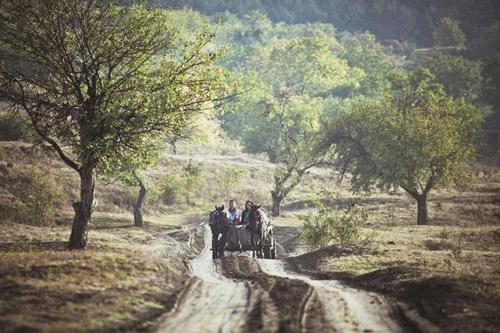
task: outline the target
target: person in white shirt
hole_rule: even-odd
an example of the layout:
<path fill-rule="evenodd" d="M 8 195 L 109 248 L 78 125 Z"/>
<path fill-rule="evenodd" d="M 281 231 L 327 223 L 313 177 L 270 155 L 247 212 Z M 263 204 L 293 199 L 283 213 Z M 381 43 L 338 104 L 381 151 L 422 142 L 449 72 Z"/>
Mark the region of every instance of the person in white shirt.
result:
<path fill-rule="evenodd" d="M 237 208 L 237 204 L 235 200 L 231 199 L 230 201 L 229 199 L 229 208 L 227 212 L 227 216 L 229 224 L 237 225 L 241 224 L 241 213 Z"/>

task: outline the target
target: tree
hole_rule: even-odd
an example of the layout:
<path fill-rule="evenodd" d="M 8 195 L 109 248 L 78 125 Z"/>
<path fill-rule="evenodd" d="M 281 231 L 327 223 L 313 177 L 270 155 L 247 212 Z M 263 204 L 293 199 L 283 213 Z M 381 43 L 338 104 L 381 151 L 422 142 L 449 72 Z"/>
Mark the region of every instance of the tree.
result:
<path fill-rule="evenodd" d="M 443 87 L 435 82 L 435 78 L 429 70 L 418 69 L 394 85 L 394 90 L 377 98 L 356 98 L 348 102 L 330 122 L 325 132 L 325 147 L 333 147 L 337 163 L 342 166 L 342 171 L 352 175 L 351 182 L 354 190 L 368 190 L 373 186 L 383 189 L 400 186 L 417 201 L 418 211 L 417 224 L 422 225 L 428 224 L 427 199 L 430 191 L 437 188 L 444 188 L 454 184 L 466 183 L 469 178 L 471 165 L 474 161 L 475 147 L 475 136 L 480 128 L 482 120 L 482 115 L 479 109 L 461 100 L 454 99 L 445 93 Z"/>
<path fill-rule="evenodd" d="M 357 34 L 344 33 L 340 39 L 341 48 L 340 57 L 346 60 L 350 66 L 363 69 L 365 75 L 360 83 L 359 92 L 365 95 L 374 95 L 379 93 L 380 91 L 388 88 L 390 75 L 397 70 L 397 62 L 403 61 L 395 55 L 390 53 L 383 45 L 377 42 L 374 35 L 369 33 Z"/>
<path fill-rule="evenodd" d="M 483 81 L 481 63 L 476 61 L 469 60 L 459 56 L 455 56 L 440 52 L 432 57 L 425 58 L 420 65 L 421 66 L 430 70 L 435 75 L 438 82 L 443 85 L 447 94 L 457 99 L 463 98 L 470 103 L 476 103 L 481 95 L 482 85 Z"/>
<path fill-rule="evenodd" d="M 466 41 L 466 35 L 460 28 L 459 22 L 449 17 L 446 17 L 441 19 L 437 25 L 434 28 L 432 32 L 433 42 L 433 46 L 443 47 L 447 47 L 451 46 L 458 47 L 465 47 Z"/>
<path fill-rule="evenodd" d="M 259 48 L 243 75 L 246 79 L 247 93 L 240 98 L 233 111 L 223 114 L 223 126 L 229 133 L 243 144 L 247 151 L 254 153 L 266 153 L 270 161 L 277 164 L 274 176 L 274 187 L 271 193 L 273 204 L 273 216 L 279 216 L 281 202 L 300 182 L 303 176 L 313 167 L 324 163 L 323 157 L 312 152 L 311 146 L 319 127 L 320 116 L 334 98 L 336 89 L 340 87 L 350 87 L 357 84 L 357 78 L 362 75 L 361 71 L 351 69 L 344 60 L 338 58 L 331 50 L 337 43 L 333 38 L 313 38 L 282 39 L 276 40 L 270 45 Z"/>
<path fill-rule="evenodd" d="M 140 159 L 151 149 L 156 149 L 158 138 L 165 134 L 180 131 L 189 117 L 215 98 L 216 82 L 221 73 L 211 67 L 216 55 L 205 48 L 212 37 L 209 33 L 201 33 L 190 41 L 179 39 L 175 29 L 166 21 L 164 11 L 143 6 L 119 7 L 92 0 L 8 0 L 3 2 L 0 14 L 1 42 L 17 52 L 31 70 L 24 71 L 15 66 L 3 65 L 0 74 L 0 96 L 26 112 L 36 133 L 56 151 L 61 159 L 80 175 L 80 201 L 75 204 L 75 214 L 69 244 L 70 249 L 84 249 L 87 243 L 87 231 L 92 212 L 96 172 L 109 169 L 131 159 Z"/>

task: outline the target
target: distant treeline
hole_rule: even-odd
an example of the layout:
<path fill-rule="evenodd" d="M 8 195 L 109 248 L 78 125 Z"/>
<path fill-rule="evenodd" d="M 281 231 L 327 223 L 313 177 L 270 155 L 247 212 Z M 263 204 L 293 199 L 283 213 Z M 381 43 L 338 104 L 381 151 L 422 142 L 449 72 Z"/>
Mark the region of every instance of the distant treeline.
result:
<path fill-rule="evenodd" d="M 432 30 L 442 18 L 449 17 L 458 21 L 462 30 L 466 33 L 468 40 L 476 40 L 480 38 L 481 29 L 489 26 L 500 19 L 500 1 L 496 0 L 151 0 L 150 4 L 169 6 L 176 8 L 189 7 L 208 15 L 227 11 L 241 17 L 253 10 L 258 10 L 264 13 L 274 22 L 300 23 L 315 22 L 333 23 L 339 30 L 356 31 L 369 31 L 373 33 L 381 40 L 394 39 L 413 42 L 420 47 L 428 47 L 432 45 Z"/>

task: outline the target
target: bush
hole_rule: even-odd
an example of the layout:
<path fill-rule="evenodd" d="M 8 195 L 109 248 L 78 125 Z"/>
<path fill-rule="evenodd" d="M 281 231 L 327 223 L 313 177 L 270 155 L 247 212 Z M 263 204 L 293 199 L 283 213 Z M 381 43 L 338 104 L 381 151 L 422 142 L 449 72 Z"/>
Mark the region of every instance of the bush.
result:
<path fill-rule="evenodd" d="M 48 178 L 44 172 L 36 168 L 30 169 L 27 175 L 30 180 L 29 185 L 25 186 L 24 191 L 20 193 L 20 198 L 24 204 L 24 208 L 16 211 L 15 218 L 18 222 L 34 225 L 47 225 L 54 221 L 54 217 L 58 205 L 60 205 L 63 198 L 63 194 L 55 183 Z"/>
<path fill-rule="evenodd" d="M 190 160 L 188 164 L 182 168 L 182 177 L 180 189 L 180 192 L 186 201 L 189 205 L 193 195 L 199 192 L 203 184 L 203 163 L 195 163 Z"/>
<path fill-rule="evenodd" d="M 318 213 L 314 215 L 301 216 L 299 217 L 304 223 L 300 232 L 300 236 L 303 243 L 311 249 L 319 249 L 331 245 L 343 245 L 356 243 L 363 238 L 363 227 L 366 223 L 368 219 L 368 213 L 353 203 L 344 211 L 334 211 L 325 207 L 321 201 L 317 200 L 314 205 L 318 208 Z"/>
<path fill-rule="evenodd" d="M 152 194 L 151 193 L 149 197 L 153 200 L 157 197 L 159 198 L 162 204 L 167 205 L 172 205 L 176 203 L 181 195 L 181 185 L 179 180 L 174 173 L 164 176 L 159 183 L 157 190 L 156 188 L 157 195 Z"/>
<path fill-rule="evenodd" d="M 204 168 L 202 163 L 195 163 L 190 161 L 186 166 L 171 169 L 169 173 L 164 176 L 156 182 L 156 186 L 151 189 L 146 200 L 149 205 L 155 202 L 158 203 L 169 206 L 179 202 L 181 198 L 185 200 L 186 203 L 190 204 L 192 199 L 200 190 L 204 183 L 203 172 Z"/>

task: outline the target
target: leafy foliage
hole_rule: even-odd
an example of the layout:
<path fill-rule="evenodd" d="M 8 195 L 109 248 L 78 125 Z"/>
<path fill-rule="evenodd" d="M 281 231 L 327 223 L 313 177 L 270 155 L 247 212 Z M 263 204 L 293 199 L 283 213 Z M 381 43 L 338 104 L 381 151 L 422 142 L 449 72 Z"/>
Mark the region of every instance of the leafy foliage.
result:
<path fill-rule="evenodd" d="M 27 172 L 30 183 L 24 187 L 22 192 L 20 194 L 20 199 L 23 201 L 24 207 L 17 209 L 14 213 L 14 218 L 21 223 L 41 226 L 46 225 L 53 224 L 57 206 L 60 205 L 63 198 L 63 194 L 52 178 L 47 177 L 43 171 L 34 167 Z"/>
<path fill-rule="evenodd" d="M 334 145 L 335 153 L 344 170 L 352 174 L 351 184 L 355 190 L 369 190 L 373 185 L 383 189 L 399 186 L 403 188 L 417 200 L 425 200 L 430 190 L 434 188 L 444 188 L 453 184 L 462 184 L 470 180 L 470 167 L 474 160 L 476 137 L 482 123 L 482 114 L 479 109 L 461 100 L 456 100 L 446 94 L 442 86 L 436 83 L 435 78 L 429 70 L 419 69 L 394 84 L 394 90 L 377 98 L 356 98 L 347 103 L 337 116 L 332 119 L 325 134 L 327 143 Z"/>
<path fill-rule="evenodd" d="M 192 203 L 191 202 L 192 196 L 196 194 L 201 188 L 204 180 L 203 175 L 203 163 L 196 163 L 190 160 L 188 164 L 182 167 L 183 176 L 182 181 L 181 193 L 188 204 Z"/>
<path fill-rule="evenodd" d="M 481 92 L 483 82 L 481 63 L 476 61 L 468 60 L 462 57 L 450 55 L 443 53 L 439 53 L 432 57 L 425 58 L 420 65 L 421 66 L 430 70 L 435 75 L 438 82 L 443 85 L 447 94 L 457 99 L 463 98 L 470 103 L 478 102 Z"/>
<path fill-rule="evenodd" d="M 365 76 L 361 78 L 359 91 L 354 92 L 366 95 L 375 95 L 382 90 L 389 88 L 391 75 L 398 70 L 398 66 L 403 64 L 403 60 L 396 56 L 381 44 L 377 42 L 374 35 L 369 33 L 357 34 L 347 34 L 341 35 L 340 42 L 342 47 L 340 56 L 347 61 L 350 66 L 363 69 Z"/>
<path fill-rule="evenodd" d="M 156 179 L 154 184 L 152 184 L 149 195 L 145 201 L 151 206 L 159 202 L 165 205 L 172 205 L 181 202 L 182 198 L 187 204 L 193 204 L 192 198 L 197 195 L 205 183 L 204 167 L 202 163 L 197 163 L 190 160 L 187 164 L 181 167 L 172 167 L 170 170 L 160 177 Z"/>
<path fill-rule="evenodd" d="M 472 1 L 468 0 L 376 0 L 331 0 L 327 1 L 319 0 L 298 1 L 292 0 L 234 0 L 230 1 L 222 0 L 203 1 L 197 0 L 155 0 L 155 3 L 178 8 L 185 7 L 193 8 L 206 14 L 216 16 L 222 13 L 225 17 L 227 11 L 241 18 L 253 11 L 257 10 L 264 14 L 274 22 L 285 22 L 289 24 L 301 24 L 319 22 L 334 24 L 340 31 L 371 31 L 381 40 L 393 39 L 415 43 L 420 47 L 428 47 L 432 45 L 432 31 L 442 18 L 449 17 L 459 22 L 466 34 L 470 36 L 477 32 L 478 27 L 491 24 L 499 18 L 499 10 L 496 0 Z"/>
<path fill-rule="evenodd" d="M 2 66 L 0 73 L 0 95 L 27 113 L 37 134 L 54 148 L 67 165 L 79 172 L 81 179 L 81 195 L 70 239 L 70 248 L 84 248 L 86 244 L 86 231 L 91 214 L 96 170 L 105 171 L 130 162 L 134 169 L 148 165 L 154 157 L 163 136 L 180 133 L 190 118 L 199 110 L 211 107 L 223 89 L 221 84 L 224 73 L 213 65 L 217 54 L 208 47 L 213 35 L 205 30 L 185 41 L 171 24 L 165 11 L 141 5 L 122 7 L 91 0 L 51 0 L 42 2 L 30 0 L 3 1 L 0 23 L 3 32 L 0 36 L 0 41 L 15 51 L 32 66 L 29 73 L 8 64 Z"/>
<path fill-rule="evenodd" d="M 322 162 L 322 156 L 315 154 L 311 148 L 315 134 L 318 130 L 321 115 L 335 99 L 337 89 L 343 88 L 350 89 L 357 85 L 357 78 L 363 75 L 362 70 L 350 68 L 345 61 L 336 56 L 331 49 L 339 45 L 334 37 L 306 37 L 302 38 L 278 39 L 267 45 L 257 48 L 246 68 L 242 70 L 242 76 L 247 78 L 245 93 L 239 100 L 234 110 L 223 115 L 223 126 L 234 138 L 238 139 L 249 152 L 267 154 L 270 161 L 278 164 L 275 174 L 275 184 L 272 194 L 276 206 L 299 183 L 302 176 L 312 167 Z M 280 213 L 275 210 L 275 215 Z"/>
<path fill-rule="evenodd" d="M 300 232 L 300 236 L 304 244 L 311 249 L 320 249 L 330 245 L 343 245 L 355 243 L 363 239 L 363 226 L 368 222 L 368 213 L 363 209 L 357 206 L 353 201 L 345 211 L 334 211 L 323 203 L 324 198 L 317 198 L 313 204 L 319 211 L 313 215 L 303 215 L 299 218 L 304 222 Z"/>

